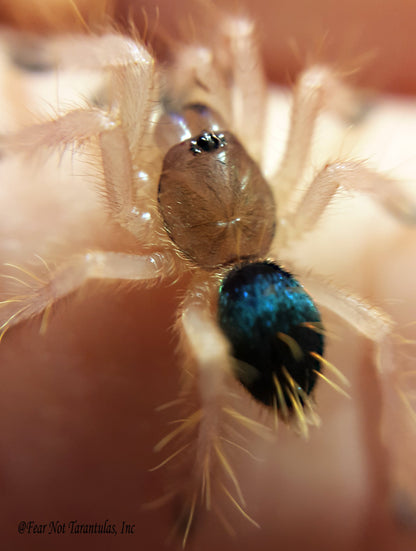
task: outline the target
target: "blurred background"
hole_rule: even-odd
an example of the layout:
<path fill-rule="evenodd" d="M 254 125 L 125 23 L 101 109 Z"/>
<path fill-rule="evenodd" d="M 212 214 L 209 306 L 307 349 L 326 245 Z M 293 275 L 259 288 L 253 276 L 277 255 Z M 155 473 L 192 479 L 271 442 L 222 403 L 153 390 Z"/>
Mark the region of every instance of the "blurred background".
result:
<path fill-rule="evenodd" d="M 43 33 L 84 28 L 79 15 L 93 28 L 103 22 L 103 13 L 110 13 L 112 18 L 123 26 L 129 20 L 133 20 L 138 29 L 152 33 L 155 28 L 178 29 L 193 13 L 207 11 L 215 4 L 232 13 L 249 14 L 256 22 L 268 76 L 273 81 L 283 83 L 291 82 L 306 60 L 317 59 L 360 70 L 356 76 L 358 84 L 386 91 L 413 94 L 416 90 L 416 60 L 414 54 L 416 43 L 414 24 L 416 16 L 416 5 L 412 0 L 384 1 L 374 0 L 339 2 L 332 0 L 321 0 L 313 2 L 306 0 L 281 1 L 259 0 L 224 0 L 220 2 L 197 2 L 190 0 L 168 1 L 136 0 L 79 0 L 72 2 L 65 0 L 21 0 L 14 2 L 0 0 L 0 21 L 19 28 Z"/>

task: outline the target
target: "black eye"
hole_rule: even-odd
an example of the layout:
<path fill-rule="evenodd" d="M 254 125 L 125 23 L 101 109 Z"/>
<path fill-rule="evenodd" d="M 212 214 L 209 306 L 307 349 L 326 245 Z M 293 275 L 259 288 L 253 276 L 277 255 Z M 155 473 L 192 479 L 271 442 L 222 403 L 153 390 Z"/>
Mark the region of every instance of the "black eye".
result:
<path fill-rule="evenodd" d="M 275 406 L 283 418 L 292 413 L 296 405 L 303 405 L 315 384 L 320 367 L 319 357 L 323 354 L 324 343 L 320 315 L 312 300 L 292 275 L 271 262 L 258 262 L 244 265 L 232 270 L 225 279 L 220 290 L 218 315 L 220 326 L 232 345 L 232 352 L 236 360 L 235 375 L 255 399 L 268 406 Z"/>
<path fill-rule="evenodd" d="M 223 134 L 217 134 L 209 132 L 204 132 L 204 133 L 195 138 L 191 140 L 190 149 L 195 155 L 199 154 L 203 152 L 209 152 L 214 151 L 226 145 L 226 141 Z"/>

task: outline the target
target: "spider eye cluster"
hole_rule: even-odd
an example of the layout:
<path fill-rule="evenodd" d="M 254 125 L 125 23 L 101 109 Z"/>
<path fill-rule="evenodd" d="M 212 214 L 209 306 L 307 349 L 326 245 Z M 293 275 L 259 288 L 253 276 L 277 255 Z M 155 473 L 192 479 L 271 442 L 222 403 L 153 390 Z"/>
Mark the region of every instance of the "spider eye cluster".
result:
<path fill-rule="evenodd" d="M 322 356 L 324 345 L 320 315 L 311 298 L 291 274 L 272 262 L 255 262 L 236 267 L 228 273 L 220 288 L 218 314 L 219 325 L 231 343 L 233 355 L 235 359 L 235 376 L 255 399 L 267 406 L 275 406 L 281 414 L 285 411 L 291 412 L 296 403 L 302 405 L 314 387 L 321 366 L 317 355 Z"/>
<path fill-rule="evenodd" d="M 208 132 L 204 132 L 194 139 L 191 140 L 190 145 L 190 149 L 194 155 L 198 155 L 204 152 L 211 152 L 216 150 L 226 145 L 226 140 L 223 133 L 218 133 Z"/>

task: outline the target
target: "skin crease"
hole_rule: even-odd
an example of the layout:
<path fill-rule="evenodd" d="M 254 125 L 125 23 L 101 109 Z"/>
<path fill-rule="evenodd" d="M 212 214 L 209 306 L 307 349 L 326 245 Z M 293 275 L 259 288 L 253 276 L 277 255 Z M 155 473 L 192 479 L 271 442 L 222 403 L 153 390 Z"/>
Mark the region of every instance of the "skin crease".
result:
<path fill-rule="evenodd" d="M 0 539 L 7 549 L 74 549 L 102 545 L 107 549 L 162 549 L 172 523 L 172 511 L 167 507 L 154 511 L 141 511 L 142 504 L 163 495 L 163 472 L 148 473 L 148 469 L 160 462 L 151 449 L 169 429 L 166 423 L 172 418 L 154 411 L 157 406 L 176 397 L 181 368 L 175 354 L 176 343 L 172 329 L 180 294 L 186 287 L 185 280 L 172 287 L 165 284 L 149 289 L 91 282 L 77 295 L 56 308 L 45 335 L 39 336 L 39 318 L 9 330 L 0 349 L 0 496 Z M 308 444 L 283 428 L 275 445 L 260 441 L 252 443 L 261 462 L 243 458 L 237 469 L 250 514 L 263 526 L 259 532 L 238 516 L 232 521 L 238 537 L 231 541 L 214 518 L 203 519 L 198 525 L 189 549 L 253 549 L 255 545 L 266 551 L 280 547 L 285 549 L 410 550 L 415 548 L 416 535 L 394 521 L 387 499 L 386 456 L 375 429 L 381 405 L 370 359 L 371 346 L 341 324 L 343 341 L 330 344 L 332 361 L 344 371 L 352 383 L 350 402 L 325 387 L 320 394 L 318 404 L 324 427 L 313 430 Z M 398 296 L 412 299 L 412 277 L 398 285 L 397 271 L 410 272 L 407 265 L 414 252 L 414 237 L 405 229 L 384 247 L 373 251 L 370 264 L 364 266 L 361 287 L 367 297 L 388 298 Z M 409 71 L 411 46 L 402 41 L 401 27 L 392 24 L 386 7 L 384 19 L 378 9 L 376 23 L 366 26 L 366 49 L 374 47 L 391 52 L 387 44 L 395 44 L 396 59 L 394 83 L 387 84 L 390 56 L 371 66 L 369 85 L 377 83 L 390 90 L 414 91 L 416 71 Z M 23 536 L 16 534 L 19 520 L 101 522 L 107 519 L 121 527 L 122 520 L 135 525 L 134 535 L 104 536 Z M 287 5 L 256 3 L 255 14 L 260 23 L 290 21 L 290 33 L 308 46 L 303 19 L 307 3 L 298 0 Z M 373 2 L 350 3 L 348 17 L 334 17 L 343 8 L 323 2 L 313 4 L 329 34 L 340 40 L 366 13 L 374 13 Z M 411 2 L 394 3 L 394 16 L 403 22 L 410 21 Z M 109 232 L 93 239 L 105 242 L 108 249 L 126 236 Z M 268 54 L 268 74 L 282 77 L 284 62 L 279 57 L 278 70 L 270 66 L 274 54 Z M 393 313 L 407 322 L 413 314 L 407 303 L 405 314 L 396 306 Z M 387 256 L 389 260 L 383 279 L 378 276 Z M 270 35 L 266 35 L 265 50 L 271 51 Z"/>

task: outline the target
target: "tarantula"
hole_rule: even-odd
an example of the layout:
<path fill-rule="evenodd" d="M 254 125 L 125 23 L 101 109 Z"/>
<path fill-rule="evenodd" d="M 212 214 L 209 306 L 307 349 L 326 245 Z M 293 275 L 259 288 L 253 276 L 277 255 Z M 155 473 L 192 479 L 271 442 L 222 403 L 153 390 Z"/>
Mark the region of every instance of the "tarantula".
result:
<path fill-rule="evenodd" d="M 0 325 L 2 335 L 14 325 L 43 312 L 92 278 L 134 280 L 148 283 L 189 273 L 190 285 L 179 312 L 177 325 L 187 375 L 183 390 L 177 403 L 188 410 L 186 418 L 155 447 L 160 451 L 175 441 L 179 446 L 163 464 L 182 454 L 192 462 L 191 471 L 179 489 L 173 484 L 172 495 L 182 494 L 181 519 L 185 543 L 200 499 L 211 508 L 211 473 L 215 465 L 228 479 L 236 497 L 226 485 L 220 485 L 232 504 L 244 513 L 241 490 L 224 451 L 226 427 L 232 421 L 257 430 L 264 429 L 230 404 L 242 387 L 260 404 L 304 436 L 317 421 L 312 394 L 319 378 L 330 382 L 322 370 L 342 377 L 324 355 L 325 332 L 316 303 L 335 312 L 377 345 L 379 369 L 393 370 L 392 321 L 382 311 L 285 261 L 284 252 L 314 228 L 339 187 L 369 195 L 401 219 L 415 221 L 415 211 L 395 182 L 369 169 L 363 162 L 340 160 L 322 166 L 299 199 L 295 197 L 308 160 L 315 123 L 322 109 L 337 107 L 332 98 L 343 92 L 343 86 L 334 70 L 325 66 L 310 66 L 300 75 L 294 89 L 289 136 L 279 170 L 266 178 L 260 168 L 264 119 L 265 87 L 252 24 L 245 19 L 225 18 L 210 42 L 180 48 L 169 66 L 159 65 L 146 47 L 137 40 L 115 33 L 50 40 L 48 47 L 62 64 L 73 64 L 102 73 L 102 85 L 96 98 L 85 106 L 6 136 L 2 143 L 5 154 L 35 154 L 43 148 L 61 148 L 95 142 L 101 155 L 93 158 L 111 220 L 131 233 L 137 241 L 137 254 L 93 250 L 72 256 L 49 273 L 46 280 L 29 275 L 31 287 L 2 302 Z"/>

